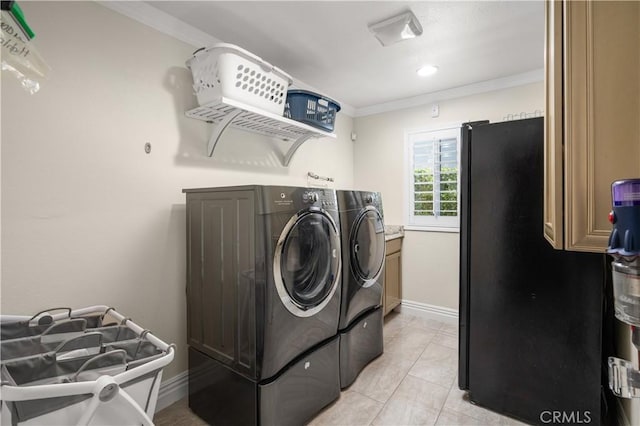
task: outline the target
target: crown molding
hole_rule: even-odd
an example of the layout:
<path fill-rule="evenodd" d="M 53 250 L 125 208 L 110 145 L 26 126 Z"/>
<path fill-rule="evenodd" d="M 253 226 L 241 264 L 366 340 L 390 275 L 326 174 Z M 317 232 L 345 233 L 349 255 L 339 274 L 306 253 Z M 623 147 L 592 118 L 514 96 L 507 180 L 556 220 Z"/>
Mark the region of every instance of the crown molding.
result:
<path fill-rule="evenodd" d="M 467 85 L 398 100 L 356 109 L 354 117 L 360 117 L 399 110 L 414 107 L 422 106 L 436 102 L 479 94 L 533 83 L 543 81 L 544 77 L 544 69 L 539 69 L 532 71 L 501 78 L 475 83 Z"/>
<path fill-rule="evenodd" d="M 155 30 L 179 40 L 196 48 L 211 46 L 223 41 L 215 37 L 200 30 L 195 27 L 156 8 L 142 1 L 97 1 L 97 3 L 120 14 L 139 22 Z M 349 117 L 353 117 L 355 113 L 355 108 L 340 101 L 340 111 Z M 299 80 L 294 77 L 294 86 L 298 88 L 308 90 L 319 93 L 324 93 Z"/>
<path fill-rule="evenodd" d="M 159 31 L 197 48 L 205 47 L 217 43 L 222 42 L 220 40 L 144 2 L 140 1 L 97 1 L 97 3 L 105 7 Z"/>
<path fill-rule="evenodd" d="M 196 48 L 211 46 L 222 41 L 194 27 L 189 24 L 166 13 L 142 1 L 97 1 L 97 3 L 105 7 L 165 34 L 177 39 Z M 312 91 L 318 93 L 325 93 L 299 80 L 294 77 L 294 86 L 298 88 Z M 340 102 L 341 106 L 341 112 L 353 118 L 356 109 L 351 105 Z"/>
<path fill-rule="evenodd" d="M 341 106 L 340 112 L 352 118 L 354 118 L 355 117 L 356 109 L 352 106 L 348 104 L 341 102 L 339 102 Z"/>
<path fill-rule="evenodd" d="M 356 108 L 337 99 L 341 105 L 341 113 L 353 117 L 359 117 L 426 105 L 439 101 L 463 97 L 528 84 L 543 81 L 544 75 L 543 69 L 540 69 L 524 73 L 476 83 L 375 105 L 360 108 Z M 197 48 L 209 46 L 222 41 L 142 1 L 97 1 L 97 3 L 105 7 Z M 294 86 L 300 88 L 320 93 L 324 93 L 294 77 Z"/>

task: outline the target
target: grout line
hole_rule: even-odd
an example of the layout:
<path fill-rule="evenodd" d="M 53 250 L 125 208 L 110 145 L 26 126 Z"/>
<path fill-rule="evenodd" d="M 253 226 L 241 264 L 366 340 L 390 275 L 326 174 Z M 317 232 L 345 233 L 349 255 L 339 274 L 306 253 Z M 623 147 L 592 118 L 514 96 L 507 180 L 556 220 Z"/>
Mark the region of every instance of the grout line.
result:
<path fill-rule="evenodd" d="M 386 406 L 387 402 L 391 399 L 404 379 L 409 375 L 409 372 L 418 361 L 420 358 L 435 336 L 436 335 L 434 335 L 425 346 L 425 347 L 420 353 L 409 367 L 404 375 L 400 381 L 393 390 L 392 394 L 388 397 L 386 401 L 382 402 L 383 401 L 377 401 L 382 403 Z M 396 336 L 392 339 L 394 339 L 398 336 Z"/>
<path fill-rule="evenodd" d="M 409 374 L 411 370 L 420 359 L 423 354 L 426 350 L 426 349 L 432 342 L 434 336 L 433 335 L 430 341 L 428 342 L 415 360 L 407 370 L 407 371 L 398 385 L 397 385 L 392 394 L 387 400 L 387 401 L 394 395 L 397 390 L 397 389 L 402 382 Z"/>
<path fill-rule="evenodd" d="M 441 345 L 435 342 L 431 341 L 425 348 L 418 359 L 419 360 L 420 358 L 424 353 L 430 345 L 434 345 L 439 346 L 443 348 L 449 349 L 453 349 L 446 346 Z M 418 378 L 432 384 L 441 386 L 446 388 L 448 386 L 445 386 L 439 383 L 435 383 L 418 376 L 412 375 L 410 376 L 417 378 Z M 455 377 L 454 377 L 450 386 L 449 384 L 449 389 L 451 389 L 451 387 L 455 382 Z M 410 375 L 410 372 L 406 374 Z"/>
<path fill-rule="evenodd" d="M 434 385 L 442 387 L 446 389 L 447 389 L 447 386 L 442 384 L 433 382 L 425 379 L 421 377 L 415 375 L 409 374 L 411 377 L 422 380 L 432 385 Z M 455 384 L 455 379 L 453 381 Z"/>
<path fill-rule="evenodd" d="M 397 384 L 392 393 L 383 404 L 382 408 L 380 409 L 370 424 L 375 420 L 384 409 L 387 405 L 390 400 L 391 400 L 398 390 L 399 387 L 405 379 L 409 376 L 409 372 L 417 362 L 420 358 L 426 349 L 426 348 L 431 342 L 430 340 L 420 354 L 407 370 L 407 371 L 402 378 L 398 384 Z M 432 336 L 432 340 L 433 338 L 435 336 Z"/>
<path fill-rule="evenodd" d="M 371 421 L 367 424 L 369 425 L 372 425 L 375 420 L 380 414 L 386 405 L 386 403 L 383 403 L 382 405 L 375 414 Z"/>
<path fill-rule="evenodd" d="M 439 412 L 438 411 L 438 416 L 436 418 L 434 424 L 433 422 L 434 426 L 437 425 L 439 419 L 441 414 L 442 414 L 443 409 L 441 408 Z"/>
<path fill-rule="evenodd" d="M 355 390 L 353 390 L 354 393 L 358 394 L 363 397 L 382 405 L 378 410 L 375 415 L 372 419 L 366 426 L 371 425 L 380 413 L 386 404 L 360 392 Z"/>
<path fill-rule="evenodd" d="M 451 393 L 455 384 L 455 380 L 454 380 L 450 387 L 444 402 L 438 414 L 438 416 L 434 425 L 437 424 L 438 420 L 439 420 L 440 416 L 444 410 L 446 403 L 451 395 Z"/>

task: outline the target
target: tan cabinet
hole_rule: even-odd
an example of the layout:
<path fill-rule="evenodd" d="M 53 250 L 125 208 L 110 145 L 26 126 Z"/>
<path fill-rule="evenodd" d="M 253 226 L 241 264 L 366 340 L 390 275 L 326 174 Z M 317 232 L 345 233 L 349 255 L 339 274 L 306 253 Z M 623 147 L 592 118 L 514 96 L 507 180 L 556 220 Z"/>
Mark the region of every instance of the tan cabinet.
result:
<path fill-rule="evenodd" d="M 596 2 L 545 2 L 546 29 L 545 50 L 545 160 L 544 235 L 555 248 L 576 251 L 602 252 L 606 247 L 611 226 L 608 221 L 608 213 L 611 208 L 610 184 L 616 180 L 640 176 L 640 2 Z"/>
<path fill-rule="evenodd" d="M 402 238 L 397 238 L 386 242 L 385 272 L 383 298 L 383 314 L 387 314 L 401 303 L 402 289 L 402 271 L 401 254 Z"/>

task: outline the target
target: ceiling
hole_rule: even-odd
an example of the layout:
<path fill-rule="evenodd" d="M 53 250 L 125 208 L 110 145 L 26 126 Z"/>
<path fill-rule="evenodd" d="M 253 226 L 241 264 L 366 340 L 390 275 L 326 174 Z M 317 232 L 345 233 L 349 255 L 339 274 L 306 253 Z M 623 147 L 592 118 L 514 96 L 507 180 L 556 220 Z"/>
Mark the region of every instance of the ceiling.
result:
<path fill-rule="evenodd" d="M 543 68 L 544 24 L 544 1 L 427 1 L 417 2 L 383 1 L 149 1 L 146 3 L 222 41 L 238 45 L 284 70 L 296 79 L 328 96 L 357 109 L 539 70 Z M 386 47 L 381 46 L 367 26 L 408 10 L 412 10 L 425 30 L 421 36 Z M 439 73 L 429 77 L 419 77 L 415 72 L 423 63 L 439 66 Z"/>

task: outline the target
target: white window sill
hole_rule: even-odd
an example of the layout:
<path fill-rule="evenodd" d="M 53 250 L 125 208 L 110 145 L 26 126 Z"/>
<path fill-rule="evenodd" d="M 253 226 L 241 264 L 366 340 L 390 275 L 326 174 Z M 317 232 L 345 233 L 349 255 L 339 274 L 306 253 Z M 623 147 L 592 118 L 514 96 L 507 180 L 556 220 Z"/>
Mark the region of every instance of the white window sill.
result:
<path fill-rule="evenodd" d="M 459 233 L 460 231 L 459 227 L 441 227 L 425 226 L 405 225 L 404 228 L 405 231 L 409 231 L 432 232 L 436 232 L 455 233 Z"/>

